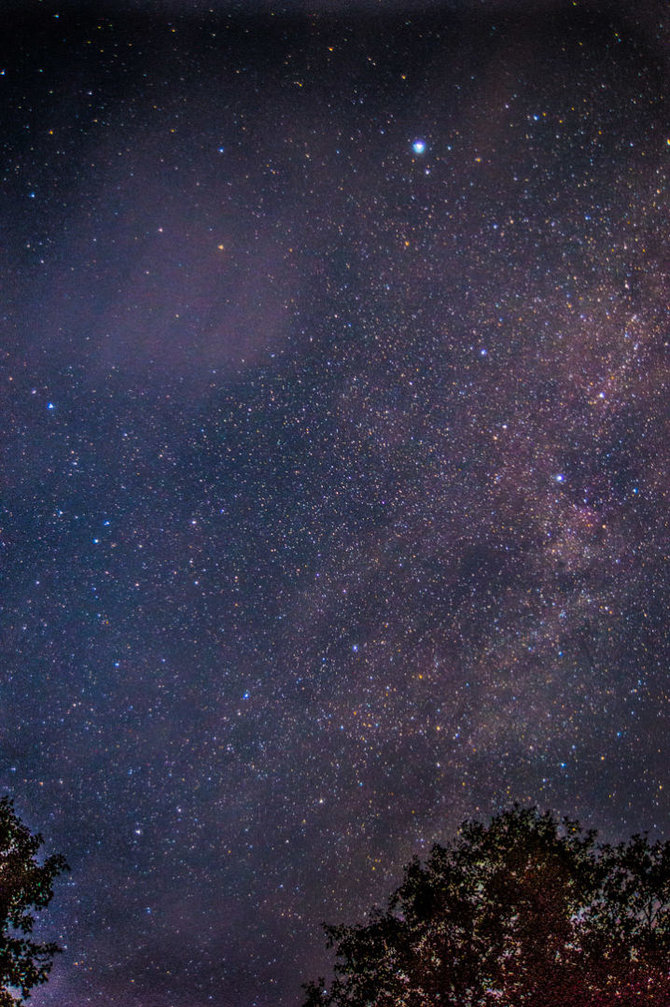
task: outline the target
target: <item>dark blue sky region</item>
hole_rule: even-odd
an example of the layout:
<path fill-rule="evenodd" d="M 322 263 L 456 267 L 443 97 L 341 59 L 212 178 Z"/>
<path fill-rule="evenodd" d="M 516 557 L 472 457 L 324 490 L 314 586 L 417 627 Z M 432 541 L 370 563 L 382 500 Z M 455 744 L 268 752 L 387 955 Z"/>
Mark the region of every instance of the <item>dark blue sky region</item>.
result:
<path fill-rule="evenodd" d="M 486 816 L 516 800 L 577 817 L 609 839 L 666 830 L 669 810 L 668 588 L 668 69 L 663 5 L 512 3 L 266 7 L 182 3 L 88 6 L 72 3 L 10 6 L 0 41 L 0 344 L 2 404 L 0 786 L 71 864 L 45 923 L 67 948 L 32 1007 L 299 1007 L 301 983 L 328 967 L 320 921 L 353 920 L 392 889 L 405 861 L 449 836 L 466 816 Z"/>

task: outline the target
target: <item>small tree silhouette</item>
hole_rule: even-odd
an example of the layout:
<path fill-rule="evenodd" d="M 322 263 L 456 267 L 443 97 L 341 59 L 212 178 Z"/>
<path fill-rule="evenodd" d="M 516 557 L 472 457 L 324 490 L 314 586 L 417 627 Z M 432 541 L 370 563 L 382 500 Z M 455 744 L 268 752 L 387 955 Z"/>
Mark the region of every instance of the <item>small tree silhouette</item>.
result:
<path fill-rule="evenodd" d="M 44 983 L 48 978 L 55 954 L 61 950 L 56 943 L 39 943 L 30 939 L 35 921 L 34 911 L 45 909 L 53 895 L 53 881 L 60 874 L 70 869 L 62 855 L 50 855 L 41 865 L 35 857 L 44 840 L 40 834 L 33 835 L 15 814 L 13 803 L 8 797 L 0 799 L 0 1007 L 20 1007 L 34 986 Z"/>

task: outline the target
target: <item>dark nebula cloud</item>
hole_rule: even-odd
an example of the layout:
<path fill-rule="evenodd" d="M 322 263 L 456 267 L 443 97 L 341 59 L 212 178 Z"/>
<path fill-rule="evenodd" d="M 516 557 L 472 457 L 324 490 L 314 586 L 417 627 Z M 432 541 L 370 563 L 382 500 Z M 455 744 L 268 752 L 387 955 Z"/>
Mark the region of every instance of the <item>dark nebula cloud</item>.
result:
<path fill-rule="evenodd" d="M 197 3 L 88 6 L 71 3 L 10 6 L 0 47 L 2 405 L 0 778 L 24 818 L 67 855 L 74 872 L 58 891 L 49 920 L 67 949 L 33 1006 L 298 1007 L 301 983 L 326 967 L 319 922 L 355 918 L 393 887 L 403 863 L 472 815 L 484 816 L 516 799 L 578 817 L 610 838 L 668 830 L 668 358 L 667 27 L 662 6 L 533 3 L 258 7 Z"/>

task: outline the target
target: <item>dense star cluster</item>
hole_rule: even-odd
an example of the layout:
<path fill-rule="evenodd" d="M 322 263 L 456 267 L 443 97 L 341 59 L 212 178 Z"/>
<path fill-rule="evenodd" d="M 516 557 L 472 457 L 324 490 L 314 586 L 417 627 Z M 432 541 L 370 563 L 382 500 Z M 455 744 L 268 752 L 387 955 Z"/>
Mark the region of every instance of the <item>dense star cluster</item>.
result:
<path fill-rule="evenodd" d="M 193 3 L 9 4 L 0 45 L 0 288 L 2 413 L 0 787 L 73 867 L 53 904 L 50 933 L 67 947 L 33 1007 L 297 1007 L 301 983 L 325 968 L 319 922 L 351 919 L 391 890 L 407 858 L 446 837 L 466 815 L 488 815 L 516 800 L 575 816 L 613 839 L 644 829 L 665 834 L 670 809 L 667 598 L 668 578 L 668 68 L 663 4 L 481 3 L 287 8 Z"/>

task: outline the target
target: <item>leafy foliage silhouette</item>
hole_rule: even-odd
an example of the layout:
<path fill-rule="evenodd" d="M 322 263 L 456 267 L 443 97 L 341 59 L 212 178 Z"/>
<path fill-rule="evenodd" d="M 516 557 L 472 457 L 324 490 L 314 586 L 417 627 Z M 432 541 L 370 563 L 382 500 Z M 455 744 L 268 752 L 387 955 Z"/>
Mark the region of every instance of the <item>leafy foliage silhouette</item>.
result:
<path fill-rule="evenodd" d="M 64 858 L 57 854 L 47 857 L 41 865 L 35 857 L 44 840 L 39 833 L 33 835 L 15 814 L 13 803 L 8 797 L 0 799 L 0 1007 L 18 1007 L 24 1003 L 32 988 L 46 981 L 52 966 L 54 955 L 61 950 L 56 943 L 41 943 L 31 940 L 35 919 L 34 910 L 39 911 L 47 906 L 53 895 L 53 880 L 69 868 Z"/>
<path fill-rule="evenodd" d="M 563 1007 L 667 1007 L 670 1003 L 670 842 L 652 842 L 640 834 L 616 846 L 597 844 L 595 831 L 584 831 L 577 822 L 515 805 L 486 824 L 467 820 L 449 846 L 435 845 L 425 865 L 416 858 L 406 867 L 401 885 L 391 896 L 386 910 L 373 909 L 363 924 L 324 926 L 329 946 L 335 950 L 334 978 L 328 986 L 323 979 L 305 984 L 305 1007 Z"/>

